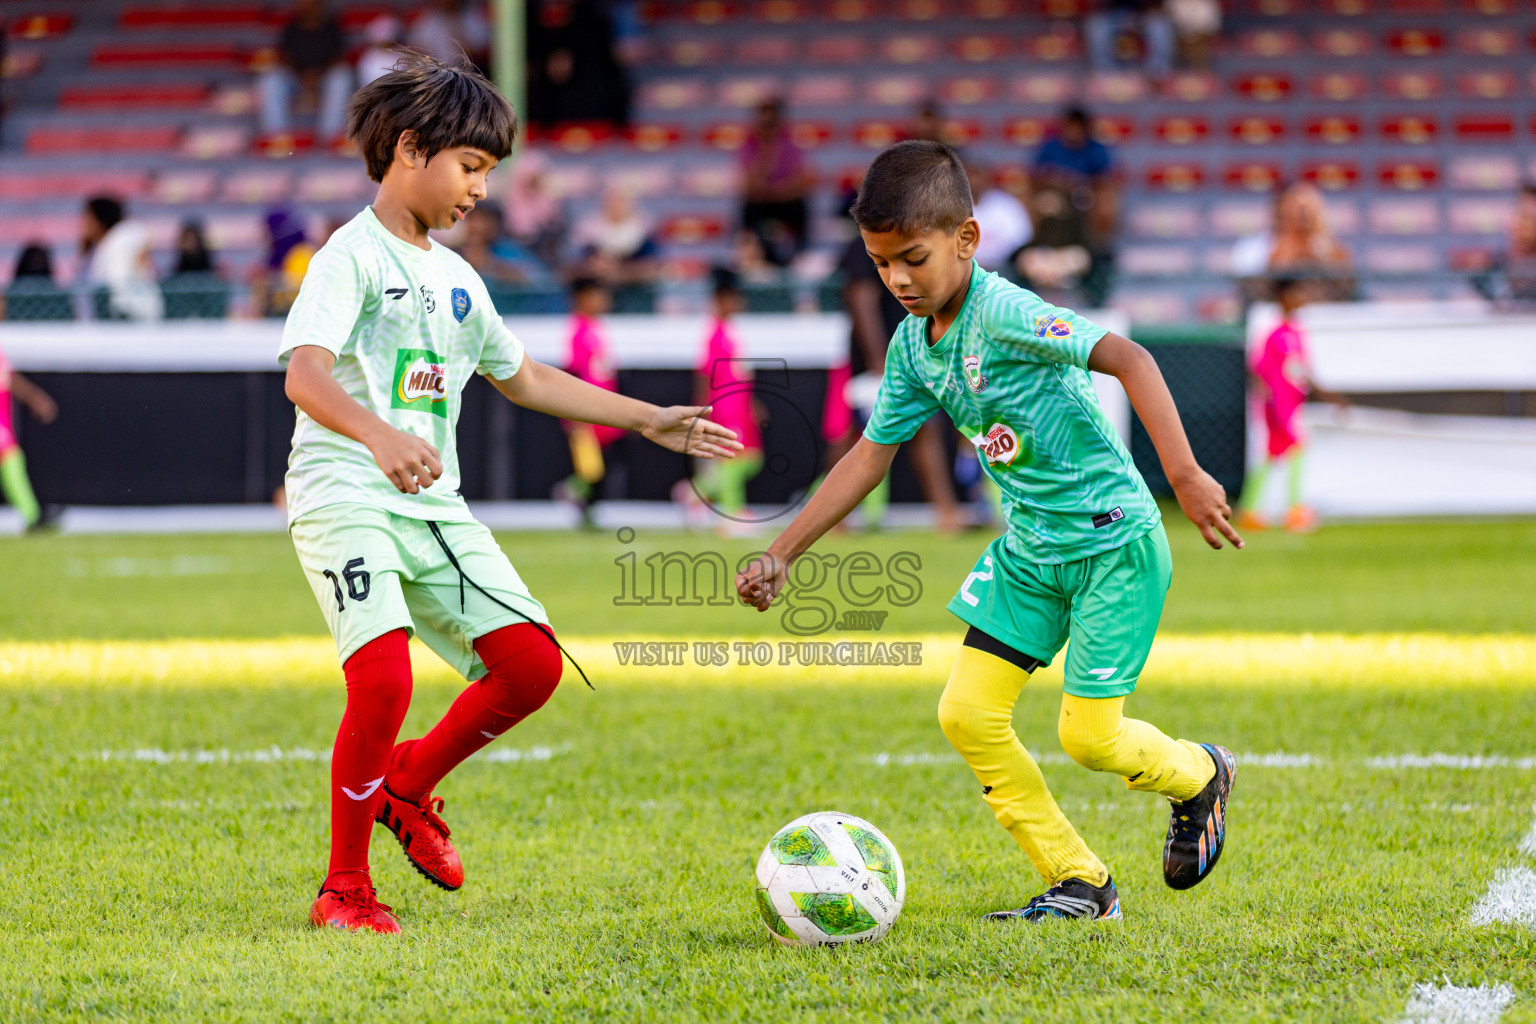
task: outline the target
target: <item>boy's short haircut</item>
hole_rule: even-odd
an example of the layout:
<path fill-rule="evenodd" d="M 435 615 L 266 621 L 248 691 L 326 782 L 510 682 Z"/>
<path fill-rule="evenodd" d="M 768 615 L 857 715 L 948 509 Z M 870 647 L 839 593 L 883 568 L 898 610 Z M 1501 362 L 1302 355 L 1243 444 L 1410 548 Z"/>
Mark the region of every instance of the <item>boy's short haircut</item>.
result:
<path fill-rule="evenodd" d="M 106 195 L 98 195 L 89 199 L 86 204 L 87 207 L 103 229 L 109 230 L 124 219 L 126 214 L 123 203 L 115 197 Z"/>
<path fill-rule="evenodd" d="M 573 296 L 589 292 L 606 289 L 607 286 L 604 281 L 597 277 L 589 275 L 582 275 L 572 280 L 570 289 Z"/>
<path fill-rule="evenodd" d="M 888 147 L 878 155 L 866 173 L 850 213 L 861 230 L 877 233 L 894 231 L 907 235 L 918 235 L 934 230 L 953 231 L 973 214 L 973 202 L 966 171 L 954 150 L 940 142 L 925 140 L 907 140 Z"/>
<path fill-rule="evenodd" d="M 715 296 L 731 295 L 740 293 L 740 286 L 739 277 L 735 270 L 724 266 L 717 266 L 712 269 L 711 274 L 712 291 Z"/>
<path fill-rule="evenodd" d="M 466 146 L 483 150 L 501 161 L 511 153 L 517 130 L 517 118 L 509 102 L 473 65 L 463 53 L 445 62 L 423 52 L 402 47 L 395 68 L 355 92 L 347 107 L 347 134 L 362 151 L 370 178 L 380 183 L 393 160 L 396 145 L 403 131 L 415 132 L 417 150 L 427 162 L 436 154 L 452 147 Z"/>

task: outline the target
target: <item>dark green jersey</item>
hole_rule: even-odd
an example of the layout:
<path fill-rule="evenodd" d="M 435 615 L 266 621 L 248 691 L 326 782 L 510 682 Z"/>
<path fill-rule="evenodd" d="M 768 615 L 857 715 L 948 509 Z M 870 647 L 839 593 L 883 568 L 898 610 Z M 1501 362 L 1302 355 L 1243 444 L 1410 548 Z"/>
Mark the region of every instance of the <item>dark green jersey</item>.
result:
<path fill-rule="evenodd" d="M 937 344 L 927 344 L 928 319 L 908 316 L 893 336 L 876 405 L 864 436 L 879 444 L 906 442 L 940 408 L 976 446 L 986 472 L 1001 487 L 1011 551 L 1034 563 L 1058 564 L 1092 556 L 1136 540 L 1160 521 L 1159 511 L 1118 434 L 1101 409 L 1087 370 L 1089 354 L 1106 330 L 974 265 L 969 293 L 956 320 Z"/>

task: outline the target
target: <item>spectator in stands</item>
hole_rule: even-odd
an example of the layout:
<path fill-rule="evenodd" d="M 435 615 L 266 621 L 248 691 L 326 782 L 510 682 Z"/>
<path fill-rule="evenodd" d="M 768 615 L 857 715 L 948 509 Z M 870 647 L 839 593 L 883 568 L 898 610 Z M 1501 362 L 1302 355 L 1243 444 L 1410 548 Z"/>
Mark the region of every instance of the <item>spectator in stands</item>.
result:
<path fill-rule="evenodd" d="M 1139 35 L 1145 52 L 1144 69 L 1147 76 L 1157 81 L 1166 78 L 1171 71 L 1175 40 L 1173 27 L 1162 10 L 1163 0 L 1107 0 L 1100 8 L 1085 19 L 1085 32 L 1091 65 L 1097 71 L 1109 71 L 1117 65 L 1122 39 L 1133 34 Z"/>
<path fill-rule="evenodd" d="M 391 70 L 400 57 L 398 48 L 402 29 L 400 21 L 391 14 L 380 14 L 370 21 L 363 32 L 366 47 L 357 59 L 356 68 L 357 85 L 360 89 Z"/>
<path fill-rule="evenodd" d="M 1165 11 L 1177 37 L 1177 52 L 1179 62 L 1182 66 L 1197 70 L 1206 70 L 1210 68 L 1212 56 L 1222 26 L 1222 9 L 1219 0 L 1166 0 Z"/>
<path fill-rule="evenodd" d="M 577 252 L 580 276 L 599 278 L 605 285 L 642 283 L 654 280 L 658 249 L 653 237 L 651 220 L 639 210 L 629 189 L 615 184 L 605 190 L 601 206 L 592 214 L 578 221 L 572 234 L 572 242 Z"/>
<path fill-rule="evenodd" d="M 1004 273 L 1010 272 L 1014 254 L 1031 240 L 1033 227 L 1026 207 L 1017 197 L 996 185 L 990 169 L 976 161 L 969 161 L 966 166 L 973 197 L 973 214 L 981 229 L 981 239 L 974 257 L 983 268 Z"/>
<path fill-rule="evenodd" d="M 781 99 L 769 99 L 759 105 L 754 123 L 742 148 L 741 158 L 744 181 L 741 227 L 759 236 L 769 260 L 780 266 L 787 266 L 804 245 L 807 237 L 807 201 L 812 179 L 803 154 L 790 135 Z"/>
<path fill-rule="evenodd" d="M 21 250 L 10 282 L 0 300 L 0 319 L 23 321 L 48 320 L 67 320 L 75 318 L 73 299 L 55 280 L 50 250 L 42 242 L 30 242 Z"/>
<path fill-rule="evenodd" d="M 265 221 L 268 237 L 266 258 L 255 274 L 252 284 L 252 301 L 258 315 L 269 317 L 285 317 L 297 294 L 311 259 L 318 248 L 308 241 L 304 220 L 293 210 L 286 207 L 275 207 L 266 214 Z"/>
<path fill-rule="evenodd" d="M 1520 190 L 1509 230 L 1509 237 L 1504 260 L 1509 297 L 1518 300 L 1536 300 L 1536 183 L 1527 182 Z"/>
<path fill-rule="evenodd" d="M 1332 233 L 1327 223 L 1326 210 L 1321 192 L 1311 183 L 1297 182 L 1286 188 L 1277 201 L 1275 212 L 1274 239 L 1266 270 L 1269 275 L 1312 279 L 1318 282 L 1317 298 L 1327 301 L 1347 301 L 1355 296 L 1351 253 Z"/>
<path fill-rule="evenodd" d="M 450 61 L 461 47 L 482 70 L 487 67 L 490 50 L 490 27 L 482 5 L 461 0 L 437 0 L 417 14 L 411 21 L 406 40 L 410 46 L 422 50 L 443 61 Z"/>
<path fill-rule="evenodd" d="M 529 120 L 536 125 L 550 126 L 566 122 L 597 121 L 623 126 L 629 121 L 630 90 L 628 77 L 615 52 L 613 27 L 605 8 L 593 0 L 535 0 L 528 5 L 529 21 L 527 41 L 529 84 Z"/>
<path fill-rule="evenodd" d="M 1097 262 L 1083 213 L 1074 206 L 1066 192 L 1058 186 L 1048 185 L 1036 189 L 1033 196 L 1035 219 L 1033 235 L 1014 257 L 1014 268 L 1021 284 L 1052 302 L 1075 307 L 1099 305 L 1103 296 L 1088 294 Z"/>
<path fill-rule="evenodd" d="M 489 284 L 555 287 L 555 277 L 532 253 L 506 234 L 500 205 L 491 200 L 482 200 L 469 212 L 463 224 L 461 240 L 457 248 L 459 255 Z"/>
<path fill-rule="evenodd" d="M 333 145 L 342 141 L 345 124 L 345 108 L 353 87 L 352 67 L 346 61 L 345 41 L 339 22 L 327 11 L 324 0 L 299 0 L 280 35 L 277 48 L 278 63 L 260 74 L 259 86 L 262 132 L 269 136 L 289 133 L 291 124 L 291 111 L 297 89 L 303 108 L 318 106 L 317 141 L 323 145 Z"/>
<path fill-rule="evenodd" d="M 1115 162 L 1110 148 L 1092 136 L 1090 116 L 1084 108 L 1075 106 L 1064 110 L 1057 129 L 1042 145 L 1035 157 L 1032 172 L 1033 190 L 1056 189 L 1062 192 L 1074 208 L 1085 215 L 1090 248 L 1101 257 L 1111 252 L 1116 228 L 1119 201 Z"/>
<path fill-rule="evenodd" d="M 172 276 L 189 275 L 204 275 L 216 273 L 211 251 L 207 243 L 201 221 L 195 218 L 189 218 L 181 223 L 177 245 L 177 259 L 172 271 Z"/>
<path fill-rule="evenodd" d="M 527 150 L 515 156 L 507 192 L 507 225 L 512 238 L 529 250 L 548 268 L 560 266 L 567 228 L 567 217 L 563 203 L 548 187 L 548 159 L 538 151 Z"/>
<path fill-rule="evenodd" d="M 98 315 L 108 319 L 159 320 L 163 315 L 163 302 L 152 257 L 148 231 L 143 225 L 127 219 L 122 202 L 110 196 L 96 196 L 87 201 L 83 212 L 81 249 L 86 261 L 84 276 L 85 282 L 102 293 L 103 299 L 97 307 Z"/>

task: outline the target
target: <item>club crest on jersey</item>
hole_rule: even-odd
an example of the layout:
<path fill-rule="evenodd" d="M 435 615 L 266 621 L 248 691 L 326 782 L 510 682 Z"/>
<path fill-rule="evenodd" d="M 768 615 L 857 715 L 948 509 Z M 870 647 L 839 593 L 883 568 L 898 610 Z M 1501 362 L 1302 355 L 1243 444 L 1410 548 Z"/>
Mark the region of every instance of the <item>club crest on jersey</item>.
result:
<path fill-rule="evenodd" d="M 435 298 L 432 290 L 424 285 L 420 286 L 420 293 L 426 310 L 429 314 L 435 312 Z"/>
<path fill-rule="evenodd" d="M 451 309 L 457 321 L 462 323 L 471 309 L 471 302 L 470 297 L 466 289 L 456 287 L 451 290 Z"/>
<path fill-rule="evenodd" d="M 1005 423 L 997 423 L 971 439 L 990 464 L 1009 464 L 1019 455 L 1020 445 L 1016 432 Z"/>
<path fill-rule="evenodd" d="M 981 393 L 988 386 L 988 378 L 981 372 L 981 357 L 977 355 L 965 355 L 963 359 L 963 368 L 967 384 L 974 393 Z"/>
<path fill-rule="evenodd" d="M 1058 339 L 1064 339 L 1072 335 L 1072 324 L 1055 315 L 1047 316 L 1043 315 L 1035 318 L 1034 323 L 1034 332 L 1038 338 L 1050 337 Z"/>
<path fill-rule="evenodd" d="M 395 379 L 391 404 L 392 408 L 423 411 L 447 418 L 446 362 L 441 356 L 427 349 L 402 349 L 397 352 Z"/>

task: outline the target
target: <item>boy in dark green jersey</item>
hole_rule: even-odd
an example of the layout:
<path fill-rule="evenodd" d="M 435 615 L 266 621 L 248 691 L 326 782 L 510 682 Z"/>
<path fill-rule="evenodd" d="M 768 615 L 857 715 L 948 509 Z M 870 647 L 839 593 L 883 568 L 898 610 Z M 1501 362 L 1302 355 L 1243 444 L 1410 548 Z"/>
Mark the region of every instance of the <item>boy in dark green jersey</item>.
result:
<path fill-rule="evenodd" d="M 977 447 L 987 473 L 1002 489 L 1008 530 L 988 547 L 948 607 L 970 626 L 939 705 L 940 725 L 977 776 L 989 804 L 1049 886 L 1024 906 L 987 915 L 993 919 L 1115 918 L 1121 911 L 1110 873 L 1066 820 L 1011 725 L 1012 710 L 1031 671 L 1050 662 L 1069 640 L 1059 734 L 1064 749 L 1083 767 L 1122 775 L 1130 788 L 1164 794 L 1173 804 L 1164 856 L 1165 881 L 1178 890 L 1195 885 L 1213 869 L 1224 843 L 1226 804 L 1236 767 L 1229 750 L 1175 739 L 1121 713 L 1148 656 L 1171 575 L 1171 560 L 1157 505 L 1095 397 L 1088 369 L 1118 377 L 1149 434 L 1183 510 L 1213 548 L 1242 546 L 1222 487 L 1196 464 L 1161 372 L 1145 349 L 988 272 L 973 262 L 980 236 L 965 172 L 954 152 L 938 142 L 908 141 L 889 147 L 871 165 L 852 213 L 883 282 L 911 313 L 893 337 L 875 411 L 861 438 L 789 527 L 736 580 L 743 601 L 765 610 L 786 583 L 789 566 L 886 476 L 897 447 L 941 408 Z"/>

